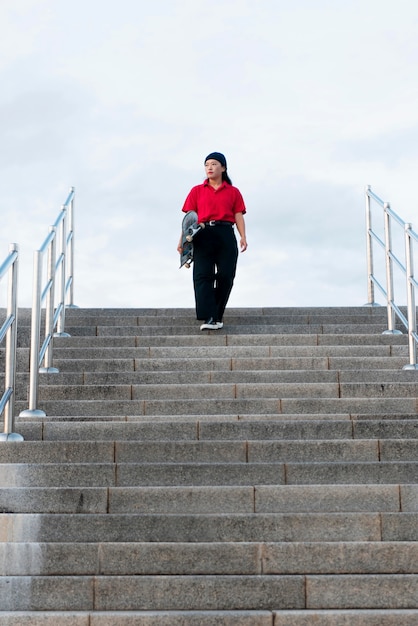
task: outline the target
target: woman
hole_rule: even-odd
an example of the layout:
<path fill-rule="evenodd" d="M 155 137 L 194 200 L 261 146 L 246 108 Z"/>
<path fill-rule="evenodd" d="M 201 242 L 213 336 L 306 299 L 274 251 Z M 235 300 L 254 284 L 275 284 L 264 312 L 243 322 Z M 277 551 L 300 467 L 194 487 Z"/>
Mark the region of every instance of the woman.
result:
<path fill-rule="evenodd" d="M 200 231 L 194 240 L 194 254 L 193 277 L 197 320 L 205 320 L 199 330 L 216 330 L 223 327 L 222 319 L 233 284 L 236 270 L 238 251 L 237 241 L 233 227 L 235 223 L 240 237 L 240 249 L 243 253 L 247 248 L 244 216 L 246 210 L 241 193 L 232 183 L 227 173 L 227 164 L 224 154 L 214 151 L 207 156 L 204 163 L 206 179 L 203 183 L 192 188 L 181 211 L 186 212 L 193 210 L 197 212 L 199 223 L 205 223 L 205 228 Z M 181 238 L 177 249 L 181 253 Z"/>

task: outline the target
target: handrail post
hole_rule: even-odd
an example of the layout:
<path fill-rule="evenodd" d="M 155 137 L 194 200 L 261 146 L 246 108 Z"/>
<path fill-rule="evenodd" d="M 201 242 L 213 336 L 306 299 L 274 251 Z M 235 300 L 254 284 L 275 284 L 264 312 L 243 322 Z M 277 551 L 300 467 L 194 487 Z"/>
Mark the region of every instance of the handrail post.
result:
<path fill-rule="evenodd" d="M 60 237 L 59 258 L 57 262 L 60 266 L 59 297 L 59 308 L 57 326 L 57 330 L 53 337 L 69 337 L 70 335 L 65 332 L 65 306 L 66 284 L 66 236 L 67 210 L 64 204 L 61 211 L 60 226 Z"/>
<path fill-rule="evenodd" d="M 369 193 L 371 187 L 369 184 L 366 188 L 365 196 L 366 200 L 366 243 L 367 265 L 367 283 L 368 299 L 367 306 L 378 306 L 374 299 L 375 297 L 374 284 L 372 279 L 373 275 L 373 258 L 372 235 L 371 237 L 372 229 L 371 200 Z"/>
<path fill-rule="evenodd" d="M 397 320 L 408 331 L 409 363 L 402 368 L 418 370 L 417 360 L 418 342 L 415 296 L 418 283 L 414 276 L 413 246 L 418 243 L 418 235 L 412 228 L 412 224 L 406 222 L 390 208 L 390 204 L 379 198 L 367 185 L 366 190 L 366 217 L 368 242 L 367 246 L 369 279 L 373 284 L 384 296 L 386 300 L 388 329 L 382 334 L 395 335 L 403 335 L 402 331 L 396 329 Z M 384 250 L 385 266 L 386 290 L 373 273 L 373 260 L 369 250 L 374 242 Z M 407 313 L 405 314 L 400 306 L 395 302 L 394 271 L 395 266 L 402 274 L 406 280 Z M 374 202 L 383 209 L 384 225 L 384 241 L 377 233 L 372 230 L 371 219 L 371 202 Z M 392 224 L 400 225 L 404 232 L 404 250 L 402 259 L 395 251 L 392 246 Z M 370 285 L 369 300 L 373 297 L 373 289 Z"/>
<path fill-rule="evenodd" d="M 45 412 L 37 408 L 39 387 L 39 373 L 58 373 L 58 369 L 52 366 L 53 358 L 53 337 L 70 337 L 68 333 L 64 332 L 65 320 L 65 295 L 67 290 L 66 275 L 66 257 L 69 240 L 66 239 L 67 214 L 67 207 L 71 205 L 74 197 L 74 188 L 72 187 L 56 221 L 50 228 L 50 232 L 39 250 L 35 251 L 34 262 L 33 293 L 31 331 L 30 372 L 29 408 L 21 412 L 20 416 L 46 416 Z M 45 326 L 45 339 L 40 347 L 41 320 L 42 316 L 42 303 L 46 297 Z M 42 284 L 42 260 L 44 252 L 47 252 L 47 283 L 44 291 Z M 59 291 L 59 301 L 56 305 L 55 299 Z M 44 367 L 40 365 L 45 358 Z M 53 333 L 56 327 L 58 332 Z M 58 274 L 58 286 L 56 283 Z"/>
<path fill-rule="evenodd" d="M 67 307 L 72 308 L 78 308 L 74 304 L 74 231 L 74 215 L 75 191 L 74 187 L 71 187 L 70 194 L 71 199 L 68 205 L 68 235 L 69 239 L 68 252 L 67 264 L 69 276 L 69 294 Z"/>
<path fill-rule="evenodd" d="M 414 281 L 413 247 L 411 235 L 412 225 L 411 223 L 405 223 L 405 245 L 406 267 L 406 278 L 408 331 L 409 359 L 409 364 L 404 366 L 403 369 L 418 369 L 417 363 L 416 334 L 417 327 L 416 322 L 415 292 Z"/>
<path fill-rule="evenodd" d="M 394 301 L 393 269 L 392 256 L 392 247 L 391 224 L 389 212 L 390 206 L 389 202 L 384 202 L 384 221 L 385 243 L 386 282 L 387 288 L 387 311 L 388 329 L 382 334 L 402 334 L 402 332 L 395 329 L 396 321 L 395 312 L 393 307 Z"/>
<path fill-rule="evenodd" d="M 51 242 L 48 248 L 47 265 L 47 284 L 49 288 L 46 297 L 45 324 L 45 339 L 52 336 L 54 327 L 54 313 L 55 291 L 55 269 L 56 247 L 56 230 L 55 226 L 50 226 Z M 59 373 L 58 369 L 52 366 L 53 360 L 53 342 L 49 340 L 45 353 L 44 366 L 39 369 L 40 373 Z"/>
<path fill-rule="evenodd" d="M 10 254 L 16 253 L 16 257 L 9 270 L 8 292 L 7 305 L 7 318 L 12 320 L 6 335 L 5 376 L 5 390 L 9 391 L 10 397 L 6 404 L 4 414 L 4 432 L 0 434 L 0 441 L 24 441 L 23 436 L 14 432 L 14 420 L 16 377 L 17 333 L 17 325 L 18 315 L 17 298 L 18 276 L 18 244 L 12 243 L 9 247 Z"/>
<path fill-rule="evenodd" d="M 29 407 L 20 413 L 20 417 L 28 417 L 32 416 L 43 417 L 47 416 L 45 412 L 37 408 L 38 400 L 39 362 L 40 339 L 41 319 L 41 281 L 42 279 L 41 250 L 34 251 L 34 264 L 33 287 L 31 324 L 30 370 L 29 395 Z"/>

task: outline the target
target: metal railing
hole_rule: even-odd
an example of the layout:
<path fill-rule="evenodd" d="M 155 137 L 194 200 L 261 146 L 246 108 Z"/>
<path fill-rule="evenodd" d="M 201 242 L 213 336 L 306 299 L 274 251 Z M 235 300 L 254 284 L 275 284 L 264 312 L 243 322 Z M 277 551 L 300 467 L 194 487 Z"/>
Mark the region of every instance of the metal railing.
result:
<path fill-rule="evenodd" d="M 65 315 L 66 307 L 73 307 L 74 215 L 73 216 L 75 190 L 72 188 L 54 224 L 50 226 L 48 235 L 39 249 L 34 254 L 33 294 L 31 324 L 30 372 L 29 391 L 29 407 L 20 413 L 20 416 L 46 416 L 45 412 L 38 407 L 39 373 L 57 373 L 59 370 L 53 366 L 53 337 L 70 337 L 65 331 Z M 44 339 L 41 347 L 42 310 L 45 301 Z M 46 284 L 43 283 L 43 275 L 46 268 Z"/>
<path fill-rule="evenodd" d="M 4 415 L 4 432 L 0 434 L 0 441 L 23 441 L 22 435 L 14 432 L 14 416 L 15 400 L 17 353 L 17 318 L 18 314 L 17 299 L 18 277 L 18 263 L 19 257 L 17 244 L 13 243 L 9 245 L 9 255 L 0 267 L 0 281 L 4 276 L 8 276 L 6 319 L 0 329 L 0 344 L 6 339 L 5 358 L 5 377 L 4 392 L 0 400 L 0 415 Z"/>
<path fill-rule="evenodd" d="M 368 306 L 378 306 L 375 300 L 375 287 L 381 292 L 386 300 L 388 327 L 384 334 L 403 334 L 402 331 L 396 329 L 397 318 L 408 332 L 409 362 L 403 369 L 418 369 L 417 360 L 417 346 L 418 338 L 416 320 L 415 291 L 418 286 L 414 276 L 414 267 L 413 248 L 414 242 L 418 243 L 418 235 L 412 228 L 412 224 L 404 222 L 391 208 L 389 203 L 382 200 L 367 185 L 365 194 L 366 200 L 367 269 L 368 273 Z M 394 268 L 398 269 L 405 280 L 406 289 L 404 293 L 406 297 L 406 317 L 399 305 L 395 303 Z M 374 272 L 374 243 L 384 250 L 385 268 L 385 287 L 380 283 Z M 383 209 L 383 239 L 374 231 L 372 225 L 372 202 Z M 396 254 L 392 241 L 393 231 L 393 225 L 403 228 L 403 236 L 404 242 L 402 254 Z"/>

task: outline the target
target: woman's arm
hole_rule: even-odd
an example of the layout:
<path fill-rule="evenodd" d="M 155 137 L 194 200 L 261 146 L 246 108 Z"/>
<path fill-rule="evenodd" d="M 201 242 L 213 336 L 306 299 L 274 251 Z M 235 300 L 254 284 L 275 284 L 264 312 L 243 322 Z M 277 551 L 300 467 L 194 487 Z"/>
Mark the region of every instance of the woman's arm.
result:
<path fill-rule="evenodd" d="M 183 249 L 182 246 L 182 233 L 180 236 L 179 242 L 177 246 L 177 251 L 181 254 Z"/>
<path fill-rule="evenodd" d="M 246 233 L 244 217 L 242 212 L 239 212 L 235 214 L 235 218 L 236 226 L 240 236 L 240 249 L 242 253 L 246 250 L 248 246 L 246 238 Z"/>

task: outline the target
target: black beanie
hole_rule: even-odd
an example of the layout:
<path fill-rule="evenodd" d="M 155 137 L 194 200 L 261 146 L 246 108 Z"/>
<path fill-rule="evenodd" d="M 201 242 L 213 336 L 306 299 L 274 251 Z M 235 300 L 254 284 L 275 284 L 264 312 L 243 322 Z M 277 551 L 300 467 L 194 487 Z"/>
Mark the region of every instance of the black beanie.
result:
<path fill-rule="evenodd" d="M 218 152 L 211 152 L 206 158 L 204 162 L 205 163 L 210 159 L 216 160 L 216 161 L 220 162 L 223 167 L 227 168 L 227 164 L 225 156 L 222 153 Z"/>

